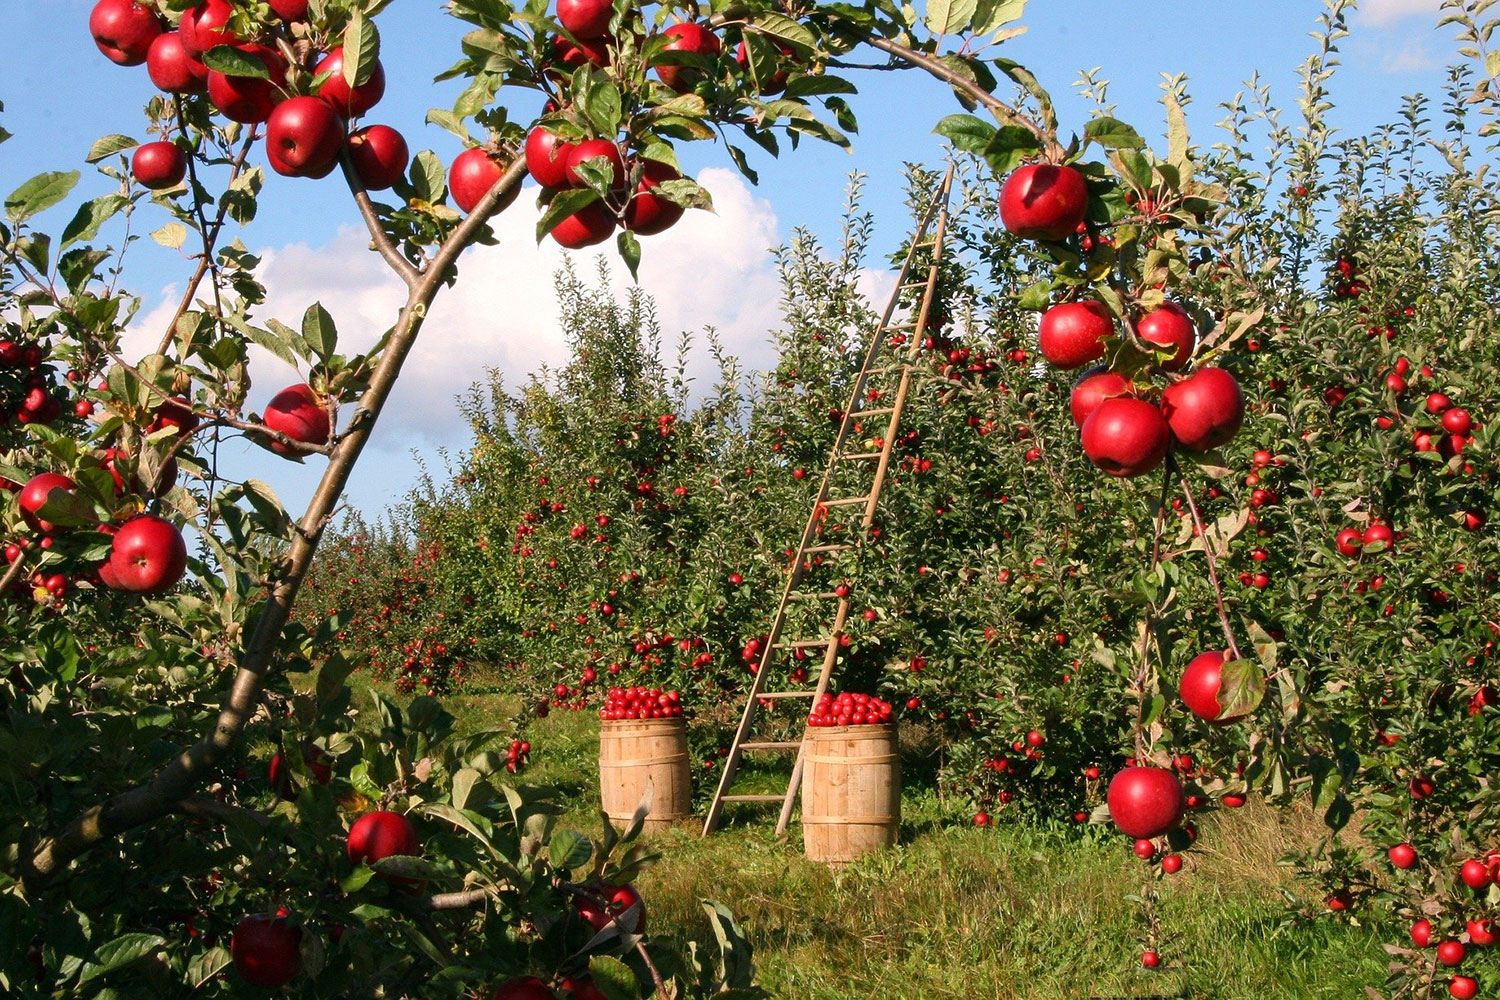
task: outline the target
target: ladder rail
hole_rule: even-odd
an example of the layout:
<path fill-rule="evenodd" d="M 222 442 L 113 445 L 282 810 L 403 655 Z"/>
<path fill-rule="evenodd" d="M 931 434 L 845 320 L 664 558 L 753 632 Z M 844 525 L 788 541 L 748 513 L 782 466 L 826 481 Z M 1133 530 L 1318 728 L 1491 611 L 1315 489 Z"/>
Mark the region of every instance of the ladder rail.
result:
<path fill-rule="evenodd" d="M 894 445 L 895 434 L 909 391 L 912 373 L 911 362 L 917 357 L 934 298 L 947 222 L 954 167 L 951 163 L 920 221 L 897 277 L 896 285 L 876 327 L 862 363 L 852 383 L 824 472 L 795 550 L 794 558 L 766 639 L 702 832 L 705 837 L 718 825 L 726 801 L 782 802 L 775 834 L 783 834 L 793 812 L 803 770 L 805 739 L 801 738 L 789 786 L 784 796 L 744 796 L 730 795 L 762 697 L 806 696 L 806 692 L 763 692 L 792 602 L 807 567 L 809 550 L 826 551 L 848 546 L 813 545 L 827 510 L 835 472 L 845 457 L 844 448 L 856 424 L 871 414 L 856 409 L 865 395 L 869 377 L 893 330 L 891 322 L 904 292 L 920 286 L 924 288 L 915 320 L 900 326 L 912 331 L 903 362 L 888 368 L 902 372 L 892 407 L 876 409 L 888 416 L 870 491 L 865 499 L 860 523 L 863 535 L 871 527 Z M 814 702 L 827 692 L 841 646 L 839 641 L 852 605 L 847 595 L 838 600 L 815 690 L 810 694 Z M 921 250 L 932 249 L 926 282 L 907 281 Z"/>

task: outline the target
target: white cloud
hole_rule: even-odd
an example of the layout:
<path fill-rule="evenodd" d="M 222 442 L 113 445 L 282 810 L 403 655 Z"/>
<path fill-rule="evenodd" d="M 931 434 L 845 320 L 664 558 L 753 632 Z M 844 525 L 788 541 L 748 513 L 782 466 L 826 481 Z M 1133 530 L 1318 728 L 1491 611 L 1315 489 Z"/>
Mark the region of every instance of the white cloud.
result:
<path fill-rule="evenodd" d="M 1418 15 L 1432 16 L 1440 9 L 1441 0 L 1368 0 L 1360 6 L 1359 20 L 1371 24 L 1382 25 Z"/>
<path fill-rule="evenodd" d="M 565 253 L 551 240 L 535 244 L 535 188 L 530 188 L 494 222 L 497 245 L 472 247 L 460 258 L 458 282 L 439 293 L 371 446 L 403 452 L 416 444 L 459 444 L 463 438 L 454 399 L 494 367 L 514 386 L 543 364 L 555 365 L 566 359 L 553 285 Z M 710 167 L 697 178 L 713 194 L 716 212 L 689 212 L 672 231 L 642 240 L 641 286 L 654 300 L 666 350 L 671 349 L 679 332 L 714 326 L 727 351 L 740 356 L 747 369 L 766 367 L 772 358 L 767 332 L 779 323 L 779 288 L 769 250 L 778 240 L 778 222 L 769 202 L 753 195 L 737 174 Z M 350 226 L 322 246 L 296 244 L 264 251 L 261 277 L 270 294 L 257 318 L 275 317 L 295 327 L 308 305 L 319 300 L 337 321 L 342 354 L 367 349 L 397 317 L 406 290 L 378 256 L 368 250 L 365 230 Z M 172 312 L 181 288 L 168 287 L 155 306 L 133 325 L 126 350 L 136 356 L 153 349 Z M 252 349 L 252 408 L 298 377 L 284 363 L 261 350 Z M 601 251 L 611 258 L 613 286 L 621 292 L 630 285 L 629 276 L 610 245 L 573 254 L 575 267 L 587 281 L 594 281 L 594 260 Z M 690 371 L 705 377 L 712 373 L 706 349 L 696 351 Z"/>
<path fill-rule="evenodd" d="M 1417 72 L 1433 68 L 1439 64 L 1438 60 L 1431 55 L 1422 40 L 1412 39 L 1398 48 L 1383 51 L 1381 67 L 1385 73 L 1402 73 Z"/>

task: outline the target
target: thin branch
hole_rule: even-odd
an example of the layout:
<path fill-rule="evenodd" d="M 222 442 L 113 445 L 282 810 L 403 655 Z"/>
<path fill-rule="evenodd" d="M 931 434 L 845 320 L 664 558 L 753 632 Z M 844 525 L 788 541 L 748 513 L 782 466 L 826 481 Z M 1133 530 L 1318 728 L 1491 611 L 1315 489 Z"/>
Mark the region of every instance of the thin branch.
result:
<path fill-rule="evenodd" d="M 409 288 L 413 288 L 421 278 L 421 272 L 402 256 L 385 231 L 375 210 L 364 183 L 354 167 L 347 142 L 341 147 L 340 162 L 344 176 L 371 237 L 373 246 Z"/>
<path fill-rule="evenodd" d="M 223 802 L 208 796 L 190 796 L 179 800 L 175 805 L 176 811 L 195 818 L 206 819 L 225 824 L 233 821 L 247 820 L 263 827 L 270 823 L 270 817 L 264 813 Z"/>
<path fill-rule="evenodd" d="M 190 306 L 204 276 L 212 266 L 213 250 L 227 214 L 228 201 L 222 202 L 212 225 L 203 235 L 204 249 L 196 269 L 167 327 L 156 353 L 165 354 L 172 343 L 178 322 Z M 258 126 L 252 126 L 236 158 L 232 163 L 230 183 L 237 179 L 252 148 L 259 137 Z M 189 169 L 193 169 L 193 157 L 188 156 Z"/>
<path fill-rule="evenodd" d="M 1206 559 L 1209 581 L 1214 593 L 1217 612 L 1232 658 L 1240 660 L 1241 656 L 1224 601 L 1222 588 L 1216 569 L 1216 559 L 1212 551 L 1209 538 L 1186 476 L 1182 475 L 1180 479 L 1183 492 L 1188 504 L 1197 534 L 1203 543 L 1203 549 Z"/>
<path fill-rule="evenodd" d="M 409 355 L 434 298 L 443 287 L 458 257 L 525 175 L 524 158 L 518 157 L 435 254 L 432 265 L 410 293 L 348 429 L 335 446 L 322 479 L 301 520 L 286 557 L 286 574 L 273 585 L 242 654 L 239 667 L 212 730 L 180 753 L 148 782 L 113 796 L 74 819 L 53 836 L 42 840 L 26 864 L 28 882 L 41 883 L 56 875 L 77 856 L 105 839 L 163 816 L 233 749 L 256 707 L 282 631 L 332 511 L 337 507 L 354 467 Z"/>

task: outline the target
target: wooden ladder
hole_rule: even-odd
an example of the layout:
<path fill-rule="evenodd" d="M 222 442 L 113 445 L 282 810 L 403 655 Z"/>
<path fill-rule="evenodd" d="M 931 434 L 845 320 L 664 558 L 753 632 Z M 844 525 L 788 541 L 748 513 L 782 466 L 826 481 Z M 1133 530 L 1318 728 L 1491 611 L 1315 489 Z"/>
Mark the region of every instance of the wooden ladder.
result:
<path fill-rule="evenodd" d="M 808 699 L 811 705 L 827 691 L 851 604 L 849 597 L 835 592 L 805 592 L 799 589 L 811 555 L 854 549 L 873 523 L 912 378 L 913 365 L 922 347 L 938 280 L 948 217 L 948 203 L 954 170 L 950 165 L 917 227 L 897 279 L 897 285 L 872 336 L 861 368 L 855 380 L 817 494 L 797 547 L 794 560 L 772 622 L 702 833 L 710 834 L 720 822 L 726 802 L 782 803 L 775 834 L 784 834 L 795 805 L 803 771 L 803 741 L 757 741 L 749 739 L 762 699 Z M 798 753 L 785 794 L 729 794 L 745 751 L 792 752 Z M 823 649 L 821 669 L 814 690 L 764 690 L 777 653 Z M 782 632 L 790 605 L 810 601 L 836 601 L 831 620 L 820 637 L 783 640 Z M 841 544 L 816 544 L 819 528 L 831 508 L 863 506 L 859 536 Z M 870 485 L 857 495 L 830 496 L 836 472 L 848 462 L 867 468 L 874 462 Z M 849 450 L 856 425 L 882 416 L 887 419 L 879 450 Z M 899 376 L 892 403 L 887 406 L 865 407 L 870 379 Z M 922 292 L 915 320 L 892 323 L 902 300 L 918 289 Z M 905 335 L 904 348 L 894 360 L 882 360 L 895 335 Z M 923 251 L 931 250 L 926 276 L 910 279 Z"/>

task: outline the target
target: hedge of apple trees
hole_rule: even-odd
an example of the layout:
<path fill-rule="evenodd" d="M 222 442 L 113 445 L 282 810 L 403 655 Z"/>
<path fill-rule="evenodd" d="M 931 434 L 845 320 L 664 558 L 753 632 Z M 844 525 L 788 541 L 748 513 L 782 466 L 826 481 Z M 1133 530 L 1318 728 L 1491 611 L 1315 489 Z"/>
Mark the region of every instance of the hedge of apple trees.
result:
<path fill-rule="evenodd" d="M 5 199 L 0 238 L 0 522 L 5 557 L 0 582 L 5 844 L 0 870 L 0 986 L 9 995 L 235 995 L 284 987 L 311 996 L 352 995 L 620 998 L 649 994 L 757 996 L 747 945 L 725 909 L 705 902 L 704 943 L 645 937 L 647 908 L 629 882 L 649 856 L 628 830 L 592 839 L 554 823 L 561 806 L 550 792 L 513 783 L 526 747 L 510 730 L 453 737 L 451 718 L 429 693 L 464 677 L 454 630 L 469 612 L 443 540 L 423 540 L 397 563 L 391 546 L 336 546 L 353 567 L 309 604 L 298 595 L 343 491 L 438 294 L 463 276 L 461 255 L 514 200 L 527 173 L 541 184 L 538 235 L 575 249 L 609 240 L 632 270 L 643 244 L 709 197 L 677 164 L 678 143 L 736 135 L 773 153 L 809 138 L 845 145 L 856 124 L 840 62 L 861 46 L 936 77 L 1004 126 L 997 157 L 1064 159 L 1055 124 L 992 96 L 1004 77 L 1045 111 L 1045 95 L 1029 72 L 974 45 L 1010 36 L 1024 3 L 892 9 L 656 6 L 460 0 L 447 6 L 467 30 L 447 78 L 461 82 L 454 106 L 429 112 L 453 155 L 410 148 L 406 131 L 376 120 L 386 87 L 406 85 L 407 67 L 381 63 L 377 0 L 101 0 L 74 32 L 146 99 L 145 116 L 98 140 L 86 155 L 97 175 L 59 169 L 19 183 Z M 348 331 L 317 301 L 291 322 L 269 315 L 251 244 L 266 169 L 304 181 L 305 197 L 326 199 L 336 170 L 406 302 L 384 331 Z M 609 328 L 605 305 L 584 326 L 619 337 L 573 371 L 576 396 L 613 378 L 651 417 L 638 428 L 613 428 L 628 484 L 608 484 L 633 548 L 667 550 L 676 531 L 716 529 L 678 520 L 691 488 L 657 474 L 680 455 L 684 468 L 746 448 L 737 389 L 677 429 L 684 393 L 653 370 L 610 369 L 631 354 L 632 316 Z M 405 642 L 399 697 L 355 704 L 345 681 L 366 662 L 369 607 L 337 610 L 358 588 L 390 594 L 389 617 L 427 619 Z M 142 330 L 139 299 L 128 290 L 143 234 L 186 257 L 185 293 L 162 330 Z M 325 471 L 305 512 L 295 517 L 275 498 L 276 469 L 283 460 L 310 461 Z M 742 481 L 694 481 L 748 499 L 776 463 L 745 464 Z M 298 374 L 275 394 L 251 387 L 278 358 Z M 238 437 L 265 448 L 247 472 L 220 450 Z M 708 641 L 685 630 L 656 649 L 700 658 Z M 606 547 L 612 527 L 601 510 L 581 534 Z M 536 108 L 513 113 L 497 94 L 534 94 Z M 517 458 L 497 445 L 488 477 L 502 477 Z M 846 294 L 843 334 L 854 335 L 861 306 Z M 972 145 L 988 126 L 976 117 L 958 131 Z M 726 142 L 727 157 L 754 179 L 744 151 Z M 547 493 L 548 528 L 569 513 Z M 779 512 L 765 512 L 764 535 L 780 533 Z M 506 588 L 512 618 L 529 596 Z M 1096 138 L 1130 141 L 1114 123 Z M 745 575 L 769 580 L 769 562 Z"/>
<path fill-rule="evenodd" d="M 1476 995 L 1500 869 L 1491 775 L 1499 752 L 1493 659 L 1497 618 L 1490 416 L 1495 410 L 1496 205 L 1482 181 L 1492 155 L 1488 69 L 1454 68 L 1445 94 L 1409 100 L 1390 125 L 1367 137 L 1335 139 L 1329 87 L 1349 5 L 1333 2 L 1320 19 L 1319 49 L 1304 65 L 1295 128 L 1259 88 L 1227 104 L 1220 145 L 1191 148 L 1183 131 L 1181 81 L 1163 88 L 1170 151 L 1157 159 L 1105 111 L 1102 84 L 1087 82 L 1101 108 L 1084 133 L 1085 224 L 1047 232 L 1006 217 L 1000 182 L 1024 177 L 1035 136 L 956 115 L 938 128 L 984 163 L 966 162 L 942 307 L 920 363 L 926 377 L 901 426 L 893 484 L 864 549 L 815 562 L 812 586 L 849 587 L 859 609 L 842 648 L 837 687 L 879 693 L 945 741 L 941 786 L 983 825 L 1020 811 L 1076 822 L 1114 818 L 1148 864 L 1140 962 L 1153 969 L 1176 958 L 1151 913 L 1151 883 L 1190 867 L 1194 811 L 1240 806 L 1248 795 L 1312 803 L 1330 827 L 1329 843 L 1300 862 L 1326 894 L 1325 919 L 1372 908 L 1396 922 L 1390 992 Z M 722 356 L 718 382 L 692 391 L 662 358 L 649 310 L 590 289 L 571 271 L 559 283 L 574 353 L 567 366 L 519 387 L 489 386 L 466 402 L 477 440 L 448 481 L 421 492 L 403 513 L 431 562 L 421 622 L 507 687 L 532 695 L 537 712 L 597 707 L 610 684 L 645 684 L 689 692 L 704 775 L 715 777 L 718 746 L 753 666 L 873 318 L 853 289 L 874 220 L 852 207 L 841 246 L 829 251 L 801 234 L 778 253 L 785 316 L 774 370 L 751 384 Z M 1156 822 L 1129 822 L 1129 805 L 1100 809 L 1114 775 L 1134 763 L 1169 774 Z M 1191 424 L 1188 386 L 1238 383 L 1245 412 Z M 1117 395 L 1147 400 L 1108 408 L 1143 442 L 1122 460 L 1101 422 L 1079 428 L 1076 411 Z M 1449 4 L 1463 56 L 1477 59 L 1490 28 L 1463 4 Z M 1173 343 L 1183 310 L 1199 338 L 1191 366 Z M 817 664 L 807 661 L 775 685 L 812 683 Z M 919 204 L 936 178 L 918 172 L 910 191 Z M 410 665 L 385 658 L 379 668 L 409 679 Z M 823 537 L 854 530 L 829 513 Z"/>

